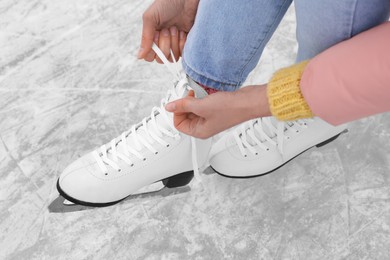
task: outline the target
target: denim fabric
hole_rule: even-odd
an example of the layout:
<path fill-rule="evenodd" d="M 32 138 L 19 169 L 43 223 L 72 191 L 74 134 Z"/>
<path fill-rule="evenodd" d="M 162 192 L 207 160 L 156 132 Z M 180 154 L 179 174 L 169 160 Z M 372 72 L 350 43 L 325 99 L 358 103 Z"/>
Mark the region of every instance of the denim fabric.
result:
<path fill-rule="evenodd" d="M 309 59 L 328 48 L 359 33 L 382 23 L 388 20 L 390 12 L 390 0 L 344 0 L 340 1 L 328 0 L 295 0 L 295 8 L 296 12 L 298 49 L 297 62 L 304 60 Z"/>
<path fill-rule="evenodd" d="M 193 79 L 201 84 L 218 90 L 231 91 L 237 90 L 257 64 L 264 48 L 286 12 L 292 0 L 275 0 L 271 1 L 263 0 L 201 0 L 199 6 L 195 23 L 188 36 L 182 61 L 185 72 Z M 297 61 L 308 59 L 337 43 L 388 20 L 390 12 L 390 0 L 295 0 L 295 4 L 297 20 L 297 38 L 299 47 Z"/>

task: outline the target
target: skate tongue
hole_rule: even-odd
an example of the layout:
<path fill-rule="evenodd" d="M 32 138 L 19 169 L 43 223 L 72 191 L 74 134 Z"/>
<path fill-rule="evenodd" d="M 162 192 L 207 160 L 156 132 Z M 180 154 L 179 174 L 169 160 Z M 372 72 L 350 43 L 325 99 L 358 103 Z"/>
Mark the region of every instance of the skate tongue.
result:
<path fill-rule="evenodd" d="M 188 77 L 183 76 L 183 81 L 175 83 L 170 92 L 166 98 L 166 102 L 170 102 L 186 97 L 191 89 L 195 92 L 195 96 L 198 98 L 202 98 L 208 95 L 206 91 L 194 81 Z M 171 126 L 164 120 L 163 116 L 158 113 L 155 115 L 156 123 L 160 126 L 166 129 L 171 129 Z M 148 134 L 146 133 L 145 126 L 143 125 L 137 129 L 137 133 L 143 137 L 148 138 Z M 134 141 L 129 134 L 127 142 L 130 146 L 134 146 Z M 173 113 L 166 112 L 164 107 L 162 113 L 166 113 L 169 118 L 173 121 Z M 121 152 L 124 150 L 120 143 L 118 146 L 118 151 Z M 150 132 L 151 127 L 149 126 L 150 122 L 147 121 L 148 128 Z M 154 140 L 149 140 L 152 142 Z"/>
<path fill-rule="evenodd" d="M 181 84 L 179 83 L 174 87 L 177 94 L 180 94 L 176 96 L 171 96 L 167 98 L 167 101 L 170 102 L 183 98 L 185 98 L 188 94 L 191 89 L 195 92 L 195 97 L 198 98 L 203 98 L 207 96 L 208 94 L 200 85 L 187 76 L 183 81 L 185 81 L 184 83 L 182 82 Z"/>
<path fill-rule="evenodd" d="M 258 123 L 264 124 L 263 125 L 264 133 L 268 135 L 268 136 L 272 138 L 276 136 L 276 132 L 271 129 L 270 128 L 268 125 L 265 125 L 264 121 L 262 121 Z M 273 117 L 270 117 L 269 120 L 271 124 L 274 128 L 277 128 L 278 121 Z"/>
<path fill-rule="evenodd" d="M 191 79 L 192 78 L 187 77 L 187 78 L 189 85 L 194 92 L 195 92 L 195 96 L 198 98 L 203 98 L 207 96 L 208 94 L 201 86 Z"/>
<path fill-rule="evenodd" d="M 190 78 L 188 76 L 186 80 L 187 83 L 182 84 L 178 83 L 179 84 L 175 86 L 175 92 L 180 95 L 174 96 L 171 95 L 168 99 L 168 102 L 170 102 L 186 97 L 191 89 L 195 92 L 195 97 L 198 98 L 203 98 L 207 96 L 208 95 L 206 91 L 198 84 Z M 157 115 L 156 118 L 157 123 L 165 128 L 169 127 L 166 122 L 166 121 L 162 120 L 161 116 Z M 173 120 L 173 113 L 167 112 L 166 112 L 171 119 Z M 189 86 L 190 88 L 187 87 Z"/>

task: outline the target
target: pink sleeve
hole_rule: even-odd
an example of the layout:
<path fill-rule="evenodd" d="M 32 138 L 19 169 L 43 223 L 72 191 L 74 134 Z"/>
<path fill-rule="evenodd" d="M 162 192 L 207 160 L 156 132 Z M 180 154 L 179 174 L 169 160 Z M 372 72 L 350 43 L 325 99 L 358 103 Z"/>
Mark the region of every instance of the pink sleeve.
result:
<path fill-rule="evenodd" d="M 340 124 L 375 114 L 390 111 L 390 21 L 360 34 L 348 40 L 334 46 L 320 54 L 310 61 L 305 70 L 302 76 L 301 83 L 301 90 L 305 99 L 314 114 L 326 121 L 334 125 Z"/>

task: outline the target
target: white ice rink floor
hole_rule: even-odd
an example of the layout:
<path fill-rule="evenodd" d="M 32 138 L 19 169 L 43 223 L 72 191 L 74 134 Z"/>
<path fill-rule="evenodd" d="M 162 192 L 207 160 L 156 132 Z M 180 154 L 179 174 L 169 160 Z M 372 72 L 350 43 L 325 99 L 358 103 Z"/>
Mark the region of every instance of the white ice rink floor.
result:
<path fill-rule="evenodd" d="M 150 113 L 152 106 L 157 105 L 172 82 L 164 66 L 137 61 L 136 56 L 141 30 L 141 15 L 151 1 L 137 0 L 85 1 L 67 0 L 1 0 L 0 8 L 0 259 L 270 259 L 390 259 L 390 114 L 372 117 L 350 124 L 350 131 L 325 147 L 310 150 L 270 175 L 253 179 L 242 180 L 223 178 L 207 168 L 202 175 L 202 182 L 178 189 L 131 197 L 114 206 L 105 208 L 67 207 L 61 206 L 55 186 L 57 178 L 63 169 L 80 155 L 112 139 Z M 247 83 L 263 83 L 276 69 L 293 63 L 296 51 L 294 10 L 291 8 L 266 49 L 259 65 L 249 78 Z"/>

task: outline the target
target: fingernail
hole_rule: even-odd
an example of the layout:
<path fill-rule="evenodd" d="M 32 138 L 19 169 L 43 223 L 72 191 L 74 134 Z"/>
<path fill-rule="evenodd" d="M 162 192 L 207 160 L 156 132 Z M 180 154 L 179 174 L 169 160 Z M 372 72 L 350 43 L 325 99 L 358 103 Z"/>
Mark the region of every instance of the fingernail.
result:
<path fill-rule="evenodd" d="M 162 31 L 162 35 L 165 37 L 169 36 L 169 30 L 167 29 L 163 29 Z"/>
<path fill-rule="evenodd" d="M 138 52 L 138 55 L 137 55 L 140 60 L 141 56 L 141 55 L 144 49 L 144 48 L 141 47 Z"/>
<path fill-rule="evenodd" d="M 168 103 L 165 107 L 166 110 L 172 112 L 176 109 L 176 104 L 174 103 Z"/>
<path fill-rule="evenodd" d="M 173 36 L 177 36 L 177 28 L 175 27 L 171 27 L 170 30 L 171 35 Z"/>
<path fill-rule="evenodd" d="M 184 39 L 185 37 L 185 33 L 182 31 L 180 31 L 180 39 Z"/>

